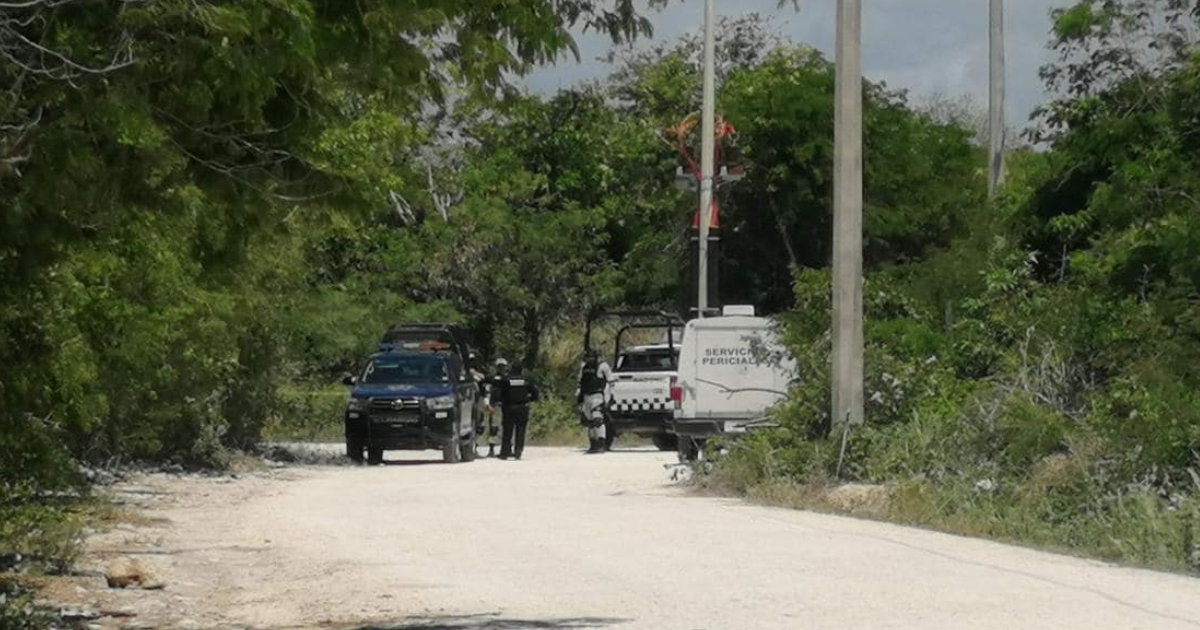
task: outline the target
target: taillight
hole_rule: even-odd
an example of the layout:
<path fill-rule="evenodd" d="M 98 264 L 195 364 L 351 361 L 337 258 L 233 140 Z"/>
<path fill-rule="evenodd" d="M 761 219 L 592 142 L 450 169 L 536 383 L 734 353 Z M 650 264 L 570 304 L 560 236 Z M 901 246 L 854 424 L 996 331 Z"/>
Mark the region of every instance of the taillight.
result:
<path fill-rule="evenodd" d="M 683 401 L 684 395 L 683 389 L 678 385 L 677 378 L 672 377 L 670 381 L 670 398 L 674 403 L 676 408 L 680 408 Z"/>

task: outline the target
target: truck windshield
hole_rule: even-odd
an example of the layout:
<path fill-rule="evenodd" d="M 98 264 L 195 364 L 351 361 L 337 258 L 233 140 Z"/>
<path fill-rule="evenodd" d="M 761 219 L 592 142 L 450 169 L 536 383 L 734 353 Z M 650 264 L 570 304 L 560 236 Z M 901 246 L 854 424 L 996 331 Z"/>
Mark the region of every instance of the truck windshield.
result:
<path fill-rule="evenodd" d="M 437 356 L 385 356 L 372 359 L 365 369 L 361 382 L 367 384 L 443 383 L 449 382 L 449 369 L 445 359 Z"/>
<path fill-rule="evenodd" d="M 618 361 L 616 372 L 637 372 L 672 371 L 676 369 L 676 358 L 678 351 L 673 355 L 669 350 L 658 350 L 646 352 L 633 352 L 622 354 Z"/>

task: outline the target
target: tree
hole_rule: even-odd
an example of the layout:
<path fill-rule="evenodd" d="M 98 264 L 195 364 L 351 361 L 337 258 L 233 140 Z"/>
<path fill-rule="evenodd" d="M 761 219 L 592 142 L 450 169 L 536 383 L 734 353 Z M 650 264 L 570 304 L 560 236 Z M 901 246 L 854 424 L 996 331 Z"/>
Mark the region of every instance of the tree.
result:
<path fill-rule="evenodd" d="M 724 79 L 718 98 L 719 112 L 736 127 L 747 178 L 723 193 L 721 230 L 726 301 L 747 301 L 773 313 L 786 309 L 792 300 L 792 268 L 799 267 L 823 268 L 829 263 L 833 96 L 832 66 L 819 52 L 803 46 L 786 44 L 762 18 L 723 21 L 718 56 Z M 912 110 L 902 94 L 867 83 L 866 156 L 868 264 L 878 265 L 919 258 L 948 241 L 962 226 L 960 213 L 982 195 L 983 183 L 976 174 L 985 156 L 969 144 L 970 133 L 955 121 L 937 121 Z M 623 57 L 608 85 L 624 113 L 654 122 L 661 127 L 674 124 L 696 108 L 697 69 L 688 61 L 697 43 L 687 38 L 678 43 Z M 681 205 L 676 220 L 681 233 L 692 210 Z"/>
<path fill-rule="evenodd" d="M 330 331 L 361 315 L 355 330 L 376 327 L 417 300 L 411 268 L 420 266 L 422 249 L 395 224 L 395 198 L 431 201 L 426 166 L 412 157 L 430 134 L 425 118 L 455 90 L 494 104 L 509 92 L 506 78 L 574 51 L 569 29 L 581 25 L 625 40 L 649 31 L 631 0 L 428 2 L 301 0 L 238 0 L 231 2 L 35 0 L 0 4 L 0 350 L 0 412 L 8 439 L 0 459 L 5 474 L 24 474 L 22 444 L 60 444 L 82 458 L 174 456 L 193 463 L 215 462 L 222 444 L 248 445 L 267 416 L 281 412 L 278 393 L 285 380 L 312 369 L 291 367 L 298 358 L 327 362 L 318 372 L 346 364 L 346 340 L 330 343 Z M 364 281 L 362 270 L 385 272 Z"/>

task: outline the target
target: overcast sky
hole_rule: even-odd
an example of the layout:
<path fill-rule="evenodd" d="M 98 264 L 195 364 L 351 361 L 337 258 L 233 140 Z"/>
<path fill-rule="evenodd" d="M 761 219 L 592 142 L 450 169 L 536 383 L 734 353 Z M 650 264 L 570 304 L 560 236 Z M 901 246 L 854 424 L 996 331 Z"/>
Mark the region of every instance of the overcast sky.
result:
<path fill-rule="evenodd" d="M 988 0 L 864 0 L 864 72 L 869 79 L 886 81 L 890 87 L 910 90 L 915 100 L 939 92 L 949 95 L 970 94 L 986 104 L 988 37 Z M 1049 36 L 1049 10 L 1072 4 L 1072 0 L 1007 0 L 1008 117 L 1012 125 L 1023 128 L 1032 109 L 1046 100 L 1037 72 L 1039 67 L 1054 58 L 1046 46 Z M 718 15 L 733 16 L 754 12 L 773 16 L 777 30 L 792 39 L 821 49 L 832 59 L 836 0 L 802 0 L 799 13 L 791 7 L 777 8 L 777 0 L 716 0 Z M 583 61 L 565 60 L 553 67 L 543 69 L 528 78 L 528 84 L 536 91 L 549 92 L 608 74 L 609 67 L 598 59 L 612 48 L 608 38 L 591 34 L 578 36 Z M 702 31 L 703 0 L 676 0 L 665 11 L 648 13 L 655 26 L 655 41 L 673 40 L 686 33 Z"/>

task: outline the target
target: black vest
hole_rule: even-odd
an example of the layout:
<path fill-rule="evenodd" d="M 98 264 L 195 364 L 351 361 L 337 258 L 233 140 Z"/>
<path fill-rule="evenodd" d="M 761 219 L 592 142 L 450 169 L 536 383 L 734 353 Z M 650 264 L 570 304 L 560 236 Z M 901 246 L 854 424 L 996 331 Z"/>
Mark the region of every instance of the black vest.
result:
<path fill-rule="evenodd" d="M 509 377 L 500 380 L 501 397 L 500 395 L 502 406 L 518 406 L 527 405 L 531 402 L 532 398 L 531 388 L 527 380 L 523 377 Z"/>
<path fill-rule="evenodd" d="M 599 364 L 591 365 L 586 363 L 583 368 L 580 384 L 580 392 L 586 395 L 599 394 L 604 392 L 607 386 L 606 380 L 599 375 Z"/>

